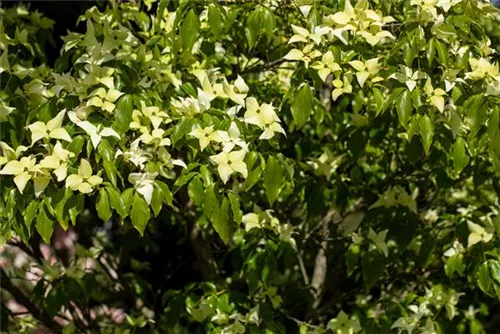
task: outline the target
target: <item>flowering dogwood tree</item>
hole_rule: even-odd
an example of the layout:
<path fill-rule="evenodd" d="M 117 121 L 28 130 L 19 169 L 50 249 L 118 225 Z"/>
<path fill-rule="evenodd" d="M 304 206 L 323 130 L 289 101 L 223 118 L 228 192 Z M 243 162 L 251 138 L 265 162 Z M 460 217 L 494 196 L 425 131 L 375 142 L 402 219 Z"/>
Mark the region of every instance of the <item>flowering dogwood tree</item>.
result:
<path fill-rule="evenodd" d="M 0 39 L 1 98 L 0 103 L 0 243 L 2 247 L 1 330 L 26 334 L 42 328 L 55 333 L 367 333 L 493 333 L 499 325 L 500 275 L 500 76 L 494 28 L 500 14 L 489 3 L 475 0 L 163 1 L 140 2 L 114 2 L 90 9 L 77 20 L 83 33 L 68 32 L 57 60 L 51 65 L 46 57 L 53 21 L 23 7 L 2 8 Z"/>

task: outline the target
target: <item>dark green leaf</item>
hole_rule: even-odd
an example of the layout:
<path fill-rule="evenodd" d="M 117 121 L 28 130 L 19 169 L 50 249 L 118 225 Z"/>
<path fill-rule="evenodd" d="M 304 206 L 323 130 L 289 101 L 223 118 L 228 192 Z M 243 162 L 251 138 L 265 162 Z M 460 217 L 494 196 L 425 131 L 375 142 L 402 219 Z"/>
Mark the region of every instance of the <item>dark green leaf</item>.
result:
<path fill-rule="evenodd" d="M 205 216 L 209 218 L 210 220 L 212 217 L 212 213 L 218 206 L 219 205 L 216 193 L 214 188 L 215 184 L 211 184 L 205 189 L 203 201 L 202 206 L 202 210 Z"/>
<path fill-rule="evenodd" d="M 419 123 L 419 132 L 422 138 L 422 141 L 425 153 L 428 154 L 432 143 L 432 141 L 434 134 L 434 125 L 430 119 L 427 115 L 424 115 L 420 118 Z"/>
<path fill-rule="evenodd" d="M 110 187 L 106 187 L 106 192 L 107 190 L 110 206 L 112 208 L 123 218 L 127 216 L 129 212 L 125 210 L 124 203 L 121 197 L 121 195 L 119 191 L 114 188 Z"/>
<path fill-rule="evenodd" d="M 118 100 L 116 104 L 116 108 L 114 112 L 114 120 L 113 127 L 116 131 L 122 135 L 126 133 L 132 120 L 133 103 L 132 96 L 128 95 L 124 95 Z"/>
<path fill-rule="evenodd" d="M 48 216 L 43 206 L 41 206 L 37 217 L 36 218 L 36 228 L 38 232 L 46 244 L 50 244 L 51 237 L 54 229 L 54 220 L 48 217 Z"/>
<path fill-rule="evenodd" d="M 150 205 L 152 209 L 155 216 L 158 216 L 163 206 L 164 198 L 162 191 L 160 187 L 154 187 Z"/>
<path fill-rule="evenodd" d="M 108 140 L 103 138 L 98 146 L 97 150 L 102 157 L 105 161 L 113 161 L 115 156 L 115 152 L 114 150 L 109 143 Z"/>
<path fill-rule="evenodd" d="M 370 251 L 363 254 L 361 258 L 361 262 L 363 275 L 363 279 L 365 284 L 366 289 L 369 290 L 373 286 L 380 276 L 384 273 L 385 265 L 385 258 L 380 252 L 376 251 Z"/>
<path fill-rule="evenodd" d="M 412 110 L 413 108 L 412 103 L 411 94 L 408 90 L 404 90 L 404 91 L 397 99 L 396 103 L 396 107 L 398 115 L 398 119 L 405 129 L 409 120 L 412 115 Z"/>
<path fill-rule="evenodd" d="M 257 9 L 248 15 L 246 23 L 245 32 L 249 48 L 250 49 L 252 49 L 255 44 L 257 40 L 257 38 L 260 32 L 260 14 L 258 9 Z"/>
<path fill-rule="evenodd" d="M 139 232 L 143 236 L 145 228 L 149 220 L 150 216 L 150 211 L 148 206 L 145 200 L 137 192 L 133 196 L 132 206 L 130 212 L 130 217 L 133 225 Z"/>
<path fill-rule="evenodd" d="M 313 107 L 313 95 L 311 89 L 308 84 L 303 84 L 293 96 L 293 100 L 291 104 L 291 112 L 295 122 L 296 128 L 299 129 L 304 125 L 312 111 Z"/>
<path fill-rule="evenodd" d="M 110 161 L 104 160 L 103 162 L 103 166 L 106 174 L 108 178 L 112 185 L 116 187 L 117 179 L 117 172 L 116 167 L 114 161 Z"/>
<path fill-rule="evenodd" d="M 161 181 L 156 180 L 154 184 L 161 189 L 161 192 L 163 196 L 165 201 L 168 205 L 172 206 L 173 198 L 173 196 L 168 186 L 168 185 Z"/>
<path fill-rule="evenodd" d="M 25 210 L 24 213 L 24 221 L 27 227 L 29 231 L 33 220 L 37 215 L 38 207 L 38 203 L 40 203 L 36 200 L 32 200 L 28 205 Z"/>
<path fill-rule="evenodd" d="M 184 117 L 186 118 L 182 118 L 180 122 L 178 122 L 174 128 L 174 131 L 170 138 L 171 138 L 173 144 L 174 144 L 182 138 L 189 132 L 190 132 L 192 127 L 195 120 L 194 118 L 190 117 Z"/>
<path fill-rule="evenodd" d="M 126 213 L 126 215 L 129 215 L 130 208 L 132 204 L 134 192 L 134 190 L 133 188 L 129 188 L 125 190 L 124 190 L 121 195 L 121 200 L 123 204 L 123 213 Z"/>
<path fill-rule="evenodd" d="M 67 150 L 75 154 L 76 158 L 82 151 L 85 140 L 83 136 L 77 136 L 75 137 L 74 137 L 71 143 L 70 142 L 66 148 L 66 150 Z"/>
<path fill-rule="evenodd" d="M 55 215 L 59 223 L 65 231 L 68 227 L 68 221 L 69 209 L 67 205 L 68 201 L 73 195 L 73 191 L 70 190 L 72 189 L 66 188 L 64 194 L 63 198 L 58 202 L 55 208 Z"/>
<path fill-rule="evenodd" d="M 212 223 L 214 228 L 226 245 L 229 240 L 231 233 L 231 227 L 229 217 L 229 200 L 224 197 L 220 206 L 221 207 L 215 207 L 212 212 Z"/>
<path fill-rule="evenodd" d="M 233 216 L 234 221 L 238 223 L 238 224 L 241 223 L 242 217 L 242 212 L 240 207 L 240 203 L 237 197 L 231 192 L 228 193 L 228 198 L 229 198 L 232 210 Z"/>
<path fill-rule="evenodd" d="M 97 199 L 96 208 L 99 218 L 105 222 L 106 222 L 111 218 L 112 214 L 109 197 L 108 194 L 104 188 L 99 189 L 99 194 Z"/>
<path fill-rule="evenodd" d="M 200 176 L 197 176 L 193 178 L 188 187 L 188 193 L 191 200 L 194 204 L 198 206 L 202 204 L 203 200 L 204 190 L 202 181 Z"/>
<path fill-rule="evenodd" d="M 186 174 L 183 174 L 178 178 L 174 184 L 173 191 L 174 194 L 182 187 L 194 177 L 194 176 L 198 174 L 195 172 L 190 172 Z"/>
<path fill-rule="evenodd" d="M 197 41 L 199 33 L 200 22 L 197 14 L 191 9 L 186 16 L 182 22 L 180 28 L 180 36 L 182 44 L 183 51 L 190 51 L 196 41 Z"/>
<path fill-rule="evenodd" d="M 470 159 L 467 153 L 465 140 L 461 137 L 457 137 L 456 141 L 452 146 L 451 158 L 452 158 L 455 174 L 456 177 L 469 163 Z"/>
<path fill-rule="evenodd" d="M 435 50 L 435 39 L 433 38 L 431 38 L 427 44 L 426 52 L 426 56 L 429 67 L 432 66 L 433 58 L 434 60 Z"/>
<path fill-rule="evenodd" d="M 208 8 L 208 19 L 209 27 L 211 31 L 216 39 L 219 39 L 223 31 L 224 25 L 224 17 L 222 13 L 220 11 L 218 7 L 213 4 L 211 4 Z"/>
<path fill-rule="evenodd" d="M 449 56 L 448 51 L 449 47 L 445 46 L 443 43 L 438 40 L 435 40 L 435 46 L 437 50 L 439 60 L 440 64 L 444 66 L 445 68 L 448 66 L 449 60 Z"/>
<path fill-rule="evenodd" d="M 264 185 L 267 199 L 271 205 L 272 205 L 279 195 L 283 186 L 283 171 L 281 166 L 277 160 L 272 156 L 270 156 L 267 161 L 265 170 L 264 175 Z"/>

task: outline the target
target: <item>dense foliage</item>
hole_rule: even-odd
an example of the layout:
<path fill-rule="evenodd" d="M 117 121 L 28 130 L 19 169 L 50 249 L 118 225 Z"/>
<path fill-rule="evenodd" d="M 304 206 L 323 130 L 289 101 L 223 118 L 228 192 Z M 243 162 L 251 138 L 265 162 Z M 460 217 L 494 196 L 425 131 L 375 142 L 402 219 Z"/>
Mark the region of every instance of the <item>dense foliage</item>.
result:
<path fill-rule="evenodd" d="M 55 65 L 48 63 L 46 49 L 53 44 L 53 21 L 21 6 L 1 10 L 0 190 L 1 300 L 1 331 L 26 334 L 44 328 L 50 332 L 157 333 L 495 333 L 500 316 L 500 77 L 497 51 L 499 14 L 489 3 L 472 0 L 298 1 L 154 1 L 114 3 L 91 8 L 77 20 L 84 33 L 68 32 Z"/>

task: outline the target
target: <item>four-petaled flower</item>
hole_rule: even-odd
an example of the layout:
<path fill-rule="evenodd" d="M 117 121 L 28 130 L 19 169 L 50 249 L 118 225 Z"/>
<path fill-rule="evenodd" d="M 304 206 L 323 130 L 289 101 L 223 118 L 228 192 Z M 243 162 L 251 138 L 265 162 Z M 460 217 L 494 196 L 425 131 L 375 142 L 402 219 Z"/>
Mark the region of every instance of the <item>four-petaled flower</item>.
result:
<path fill-rule="evenodd" d="M 361 327 L 359 323 L 359 319 L 354 317 L 349 318 L 347 314 L 341 310 L 336 318 L 332 319 L 328 324 L 328 328 L 332 330 L 337 334 L 352 334 L 361 331 Z"/>
<path fill-rule="evenodd" d="M 190 134 L 193 137 L 197 138 L 199 141 L 199 143 L 201 151 L 203 151 L 215 137 L 214 129 L 213 125 L 208 127 L 203 128 L 197 128 L 191 131 Z"/>
<path fill-rule="evenodd" d="M 103 180 L 100 176 L 96 175 L 92 175 L 93 173 L 92 168 L 89 162 L 82 158 L 77 174 L 70 175 L 66 178 L 66 182 L 65 186 L 70 189 L 74 191 L 79 191 L 84 194 L 91 193 L 95 187 L 103 182 Z"/>
<path fill-rule="evenodd" d="M 379 72 L 381 66 L 378 62 L 378 58 L 374 58 L 363 62 L 359 60 L 350 61 L 349 63 L 356 71 L 356 77 L 358 82 L 361 87 L 363 87 L 366 80 L 371 76 L 373 77 L 375 75 Z M 383 80 L 383 78 L 379 76 L 371 79 L 372 83 L 378 82 Z"/>
<path fill-rule="evenodd" d="M 247 110 L 244 115 L 244 122 L 255 125 L 264 130 L 259 139 L 271 139 L 276 131 L 286 135 L 284 130 L 279 123 L 280 123 L 280 120 L 276 114 L 272 105 L 265 103 L 259 106 L 257 101 L 254 97 L 250 97 L 246 99 L 246 108 Z"/>
<path fill-rule="evenodd" d="M 53 173 L 55 174 L 59 182 L 63 181 L 67 177 L 68 162 L 71 157 L 74 157 L 74 153 L 67 150 L 63 149 L 61 143 L 58 141 L 54 147 L 53 151 L 51 155 L 46 157 L 40 161 L 40 166 L 44 168 L 50 169 L 54 169 Z"/>
<path fill-rule="evenodd" d="M 109 113 L 113 113 L 114 109 L 116 108 L 115 103 L 124 93 L 121 92 L 113 88 L 109 88 L 107 92 L 102 86 L 94 91 L 90 94 L 90 98 L 87 102 L 86 106 L 94 106 L 103 109 Z"/>
<path fill-rule="evenodd" d="M 71 143 L 71 138 L 66 130 L 62 126 L 62 124 L 66 111 L 65 109 L 60 112 L 52 119 L 46 123 L 38 121 L 26 127 L 31 131 L 31 135 L 32 145 L 36 142 L 41 139 L 58 139 L 67 141 Z"/>
<path fill-rule="evenodd" d="M 34 182 L 35 194 L 38 197 L 49 183 L 49 179 L 44 171 L 40 165 L 36 164 L 36 159 L 32 156 L 27 157 L 23 157 L 19 160 L 12 160 L 7 163 L 0 172 L 0 175 L 14 175 L 14 182 L 21 194 L 22 194 L 27 182 L 32 178 Z"/>
<path fill-rule="evenodd" d="M 97 148 L 103 137 L 114 137 L 120 140 L 120 135 L 116 131 L 111 128 L 107 127 L 103 127 L 99 124 L 98 127 L 87 121 L 83 121 L 76 124 L 85 131 L 89 135 L 94 148 Z"/>
<path fill-rule="evenodd" d="M 243 149 L 247 148 L 247 143 L 240 138 L 240 132 L 235 122 L 232 122 L 228 131 L 217 130 L 214 135 L 214 141 L 221 143 L 223 147 L 223 151 L 228 152 L 232 151 L 232 150 L 236 145 Z"/>
<path fill-rule="evenodd" d="M 310 66 L 314 69 L 318 70 L 318 74 L 320 78 L 324 81 L 325 81 L 329 74 L 341 71 L 341 68 L 339 64 L 335 62 L 334 56 L 332 52 L 333 51 L 329 51 L 324 54 L 323 55 L 321 61 L 316 61 Z"/>
<path fill-rule="evenodd" d="M 128 177 L 129 182 L 132 183 L 137 192 L 141 194 L 144 198 L 148 205 L 151 203 L 152 196 L 154 190 L 153 183 L 158 173 L 131 173 Z"/>
<path fill-rule="evenodd" d="M 224 184 L 228 181 L 230 176 L 235 172 L 240 173 L 245 179 L 248 175 L 248 172 L 246 164 L 243 160 L 246 154 L 246 150 L 240 150 L 238 151 L 234 151 L 229 153 L 224 151 L 216 155 L 210 157 L 217 165 L 218 171 L 221 178 Z"/>

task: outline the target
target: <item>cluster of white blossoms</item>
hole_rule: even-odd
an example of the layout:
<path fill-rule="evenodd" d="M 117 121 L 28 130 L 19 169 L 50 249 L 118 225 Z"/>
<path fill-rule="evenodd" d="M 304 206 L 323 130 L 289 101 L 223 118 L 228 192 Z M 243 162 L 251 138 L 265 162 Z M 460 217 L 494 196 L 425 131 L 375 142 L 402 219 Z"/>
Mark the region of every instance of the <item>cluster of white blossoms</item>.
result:
<path fill-rule="evenodd" d="M 222 181 L 226 183 L 233 173 L 239 173 L 246 179 L 248 172 L 244 159 L 248 150 L 248 144 L 241 135 L 238 123 L 242 122 L 258 127 L 262 132 L 259 139 L 263 140 L 273 138 L 276 132 L 286 135 L 275 110 L 271 104 L 264 103 L 260 105 L 254 97 L 247 97 L 248 87 L 243 79 L 239 75 L 233 84 L 229 84 L 225 77 L 221 83 L 212 83 L 206 70 L 197 69 L 192 72 L 199 80 L 201 88 L 197 88 L 198 96 L 196 105 L 202 106 L 206 109 L 210 108 L 210 103 L 216 98 L 233 101 L 235 106 L 228 108 L 227 114 L 232 120 L 227 130 L 215 130 L 213 125 L 203 127 L 199 126 L 191 131 L 190 135 L 199 141 L 200 150 L 203 151 L 210 145 L 213 149 L 220 150 L 218 154 L 209 157 L 215 163 Z M 242 117 L 237 117 L 238 111 L 244 107 L 246 111 Z M 186 112 L 186 109 L 178 108 L 178 112 Z M 204 110 L 195 110 L 198 114 Z"/>
<path fill-rule="evenodd" d="M 211 144 L 214 153 L 208 158 L 215 163 L 222 181 L 226 183 L 234 172 L 246 178 L 248 173 L 244 159 L 249 149 L 249 145 L 242 136 L 240 127 L 246 124 L 254 129 L 261 140 L 272 139 L 277 132 L 285 134 L 273 105 L 265 103 L 259 105 L 255 98 L 246 96 L 250 89 L 239 74 L 232 84 L 215 70 L 202 70 L 197 62 L 191 72 L 199 82 L 196 94 L 184 95 L 180 89 L 183 82 L 180 73 L 173 73 L 171 64 L 172 56 L 167 48 L 159 55 L 155 55 L 142 44 L 129 30 L 110 25 L 106 18 L 97 11 L 92 11 L 92 20 L 87 20 L 87 34 L 71 33 L 65 37 L 64 52 L 79 48 L 86 51 L 76 60 L 76 75 L 64 74 L 44 75 L 44 68 L 25 68 L 17 64 L 9 65 L 7 56 L 2 56 L 2 70 L 23 78 L 30 77 L 34 79 L 25 86 L 32 99 L 40 99 L 74 97 L 79 100 L 79 104 L 69 110 L 64 109 L 47 122 L 37 121 L 25 127 L 31 133 L 31 145 L 12 148 L 5 143 L 1 143 L 0 174 L 12 176 L 18 189 L 22 194 L 29 181 L 33 180 L 35 196 L 39 197 L 51 181 L 56 183 L 63 182 L 65 187 L 77 192 L 90 194 L 105 181 L 102 176 L 104 171 L 98 163 L 102 158 L 101 151 L 112 145 L 116 146 L 111 158 L 122 159 L 128 166 L 130 173 L 124 177 L 150 205 L 153 191 L 153 182 L 162 172 L 157 168 L 169 170 L 176 165 L 185 168 L 186 164 L 180 159 L 173 159 L 171 155 L 172 137 L 175 127 L 181 120 L 194 119 L 188 133 L 199 141 L 199 147 L 202 152 Z M 109 62 L 116 61 L 140 61 L 144 75 L 138 82 L 138 87 L 157 90 L 160 94 L 173 86 L 176 93 L 161 104 L 161 99 L 139 98 L 131 103 L 135 106 L 125 127 L 120 129 L 115 123 L 124 116 L 119 103 L 124 98 L 133 99 L 123 91 L 124 87 L 119 77 L 122 70 L 111 66 Z M 222 100 L 227 106 L 226 117 L 232 121 L 227 129 L 215 129 L 213 125 L 202 127 L 199 123 L 203 113 L 210 113 L 214 99 Z M 16 109 L 2 104 L 1 111 L 6 116 Z M 157 79 L 156 87 L 151 87 L 152 77 Z M 83 137 L 87 145 L 75 142 Z M 238 117 L 238 111 L 246 109 L 245 114 Z M 101 43 L 96 35 L 104 35 Z M 157 167 L 150 166 L 153 161 Z"/>

